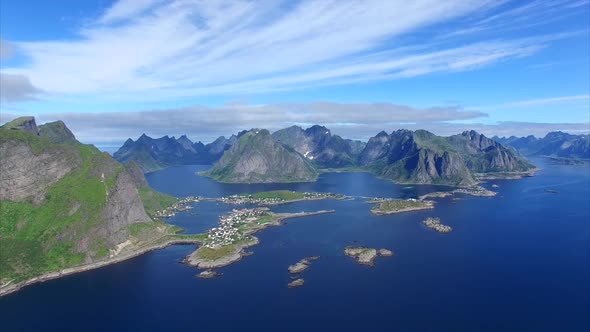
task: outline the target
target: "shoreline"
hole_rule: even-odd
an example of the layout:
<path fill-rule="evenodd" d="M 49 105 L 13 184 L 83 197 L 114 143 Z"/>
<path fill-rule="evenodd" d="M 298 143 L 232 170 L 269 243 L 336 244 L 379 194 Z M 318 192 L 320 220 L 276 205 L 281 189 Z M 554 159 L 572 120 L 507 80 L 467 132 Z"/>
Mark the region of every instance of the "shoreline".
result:
<path fill-rule="evenodd" d="M 335 210 L 320 210 L 319 211 L 292 213 L 272 213 L 273 219 L 272 221 L 249 230 L 245 233 L 252 238 L 248 242 L 232 244 L 234 247 L 231 253 L 215 259 L 209 260 L 204 258 L 198 257 L 198 252 L 200 248 L 198 248 L 183 259 L 183 262 L 188 265 L 200 269 L 211 269 L 223 267 L 239 261 L 244 257 L 250 255 L 251 253 L 245 251 L 244 249 L 254 246 L 260 243 L 259 239 L 252 235 L 271 226 L 280 226 L 285 219 L 298 218 L 316 215 L 326 214 L 335 212 Z"/>
<path fill-rule="evenodd" d="M 192 239 L 172 238 L 160 243 L 149 245 L 132 252 L 116 257 L 110 259 L 63 269 L 59 271 L 51 272 L 23 281 L 13 284 L 11 283 L 0 289 L 0 297 L 11 294 L 31 285 L 48 281 L 74 274 L 88 271 L 119 263 L 142 255 L 151 251 L 165 248 L 171 245 L 194 244 L 200 244 L 202 240 Z"/>

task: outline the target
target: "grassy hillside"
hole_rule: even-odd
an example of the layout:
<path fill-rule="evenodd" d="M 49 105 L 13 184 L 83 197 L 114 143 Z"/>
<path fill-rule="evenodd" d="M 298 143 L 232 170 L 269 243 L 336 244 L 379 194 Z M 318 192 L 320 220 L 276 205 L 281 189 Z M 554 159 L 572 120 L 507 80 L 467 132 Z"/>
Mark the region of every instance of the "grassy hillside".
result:
<path fill-rule="evenodd" d="M 115 185 L 117 176 L 125 169 L 106 153 L 101 152 L 93 146 L 76 143 L 68 144 L 58 144 L 46 138 L 16 130 L 0 129 L 0 145 L 9 148 L 15 144 L 26 143 L 35 155 L 46 153 L 74 156 L 81 161 L 79 166 L 47 188 L 44 199 L 37 206 L 30 201 L 0 201 L 0 281 L 12 280 L 16 282 L 83 263 L 94 261 L 106 258 L 112 245 L 108 243 L 105 233 L 97 230 L 104 230 L 105 224 L 104 210 L 108 200 L 108 194 Z M 147 211 L 151 211 L 176 200 L 172 197 L 156 192 L 146 187 L 139 189 L 141 196 L 146 202 Z"/>

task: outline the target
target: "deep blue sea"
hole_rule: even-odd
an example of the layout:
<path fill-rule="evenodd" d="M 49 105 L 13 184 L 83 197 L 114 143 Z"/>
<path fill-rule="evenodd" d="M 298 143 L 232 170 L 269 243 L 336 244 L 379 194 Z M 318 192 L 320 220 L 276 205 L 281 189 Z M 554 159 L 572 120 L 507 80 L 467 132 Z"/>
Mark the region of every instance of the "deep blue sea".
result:
<path fill-rule="evenodd" d="M 197 270 L 179 262 L 196 247 L 191 245 L 172 246 L 114 265 L 31 286 L 0 299 L 0 330 L 5 331 L 463 331 L 590 331 L 590 167 L 553 164 L 541 159 L 533 161 L 543 170 L 532 178 L 490 181 L 484 186 L 499 185 L 497 197 L 489 198 L 463 196 L 461 200 L 439 198 L 435 209 L 387 216 L 372 216 L 364 196 L 377 196 L 410 198 L 430 191 L 449 190 L 443 187 L 398 185 L 364 173 L 324 173 L 316 183 L 257 185 L 237 185 L 221 184 L 194 174 L 208 166 L 175 167 L 146 175 L 149 183 L 158 190 L 178 196 L 197 195 L 216 197 L 230 194 L 279 189 L 341 193 L 357 197 L 346 201 L 310 201 L 273 207 L 276 212 L 290 212 L 335 209 L 337 213 L 289 220 L 283 226 L 269 228 L 257 234 L 262 243 L 250 249 L 254 254 L 219 270 L 224 273 L 220 278 L 204 280 L 196 278 Z M 233 207 L 216 203 L 194 203 L 195 208 L 168 220 L 191 232 L 201 232 L 216 225 L 218 216 Z M 376 259 L 374 267 L 361 266 L 342 253 L 346 245 L 362 245 L 393 250 L 397 255 Z M 309 255 L 321 255 L 303 275 L 304 287 L 290 289 L 285 285 L 291 280 L 286 267 Z M 453 227 L 451 234 L 438 234 L 423 227 L 419 222 L 430 215 Z M 558 193 L 546 193 L 545 189 L 556 189 Z"/>

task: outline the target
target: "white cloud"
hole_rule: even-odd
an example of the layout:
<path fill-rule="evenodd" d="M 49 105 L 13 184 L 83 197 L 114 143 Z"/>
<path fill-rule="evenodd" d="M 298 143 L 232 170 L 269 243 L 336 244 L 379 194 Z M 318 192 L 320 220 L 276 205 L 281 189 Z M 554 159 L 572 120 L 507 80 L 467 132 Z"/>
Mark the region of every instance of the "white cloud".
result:
<path fill-rule="evenodd" d="M 459 39 L 436 40 L 439 23 L 487 12 L 503 3 L 491 0 L 343 1 L 304 1 L 296 3 L 275 1 L 199 1 L 195 0 L 171 1 L 141 1 L 123 0 L 116 3 L 101 16 L 81 30 L 79 39 L 62 41 L 17 42 L 19 49 L 31 60 L 26 67 L 4 69 L 8 73 L 28 76 L 35 85 L 46 91 L 61 95 L 98 96 L 102 99 L 127 100 L 157 100 L 215 94 L 253 93 L 331 84 L 339 84 L 417 76 L 435 72 L 450 72 L 474 69 L 500 61 L 534 54 L 551 42 L 547 36 L 506 40 L 466 41 Z M 408 36 L 419 30 L 424 34 L 421 41 L 409 42 Z"/>
<path fill-rule="evenodd" d="M 117 2 L 107 10 L 99 20 L 100 23 L 106 24 L 115 22 L 131 18 L 137 15 L 142 13 L 148 9 L 156 4 L 159 0 L 120 0 Z"/>
<path fill-rule="evenodd" d="M 562 96 L 558 97 L 544 98 L 524 100 L 506 103 L 501 104 L 492 106 L 481 107 L 481 109 L 495 109 L 518 108 L 534 106 L 543 106 L 547 105 L 583 102 L 586 102 L 586 105 L 590 100 L 590 95 L 586 94 L 584 95 Z M 590 111 L 590 104 L 589 106 L 589 113 Z"/>
<path fill-rule="evenodd" d="M 32 85 L 28 77 L 21 75 L 15 75 L 0 73 L 0 101 L 5 102 L 23 101 L 35 99 L 42 91 L 36 87 Z"/>

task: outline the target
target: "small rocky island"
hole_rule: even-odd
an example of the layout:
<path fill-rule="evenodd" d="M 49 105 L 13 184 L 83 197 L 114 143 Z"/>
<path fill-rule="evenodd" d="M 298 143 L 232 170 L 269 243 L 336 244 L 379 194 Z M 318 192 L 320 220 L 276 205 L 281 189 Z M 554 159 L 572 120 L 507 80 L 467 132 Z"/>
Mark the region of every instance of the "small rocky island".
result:
<path fill-rule="evenodd" d="M 198 274 L 197 277 L 203 279 L 208 279 L 217 277 L 221 275 L 221 273 L 208 269 L 210 270 L 206 270 Z"/>
<path fill-rule="evenodd" d="M 304 271 L 310 267 L 312 261 L 319 259 L 319 256 L 311 256 L 305 258 L 294 264 L 289 266 L 288 269 L 289 273 L 296 274 Z"/>
<path fill-rule="evenodd" d="M 390 250 L 386 249 L 379 249 L 364 247 L 360 247 L 348 246 L 344 249 L 344 253 L 348 256 L 354 258 L 360 264 L 364 265 L 373 266 L 374 264 L 374 259 L 379 256 L 393 256 L 394 253 Z"/>
<path fill-rule="evenodd" d="M 376 204 L 371 210 L 372 213 L 376 215 L 385 215 L 405 212 L 422 210 L 434 208 L 434 202 L 430 201 L 413 199 L 394 199 L 378 198 L 374 198 L 368 201 L 371 204 Z"/>
<path fill-rule="evenodd" d="M 234 195 L 217 199 L 217 201 L 228 204 L 240 205 L 241 204 L 247 204 L 266 205 L 266 206 L 283 204 L 307 200 L 339 199 L 344 199 L 347 197 L 340 194 L 313 192 L 299 192 L 283 190 L 261 192 L 254 194 L 250 194 Z"/>
<path fill-rule="evenodd" d="M 299 287 L 304 285 L 304 279 L 302 278 L 298 278 L 300 279 L 296 279 L 289 283 L 288 282 L 288 287 L 291 288 Z"/>
<path fill-rule="evenodd" d="M 422 221 L 422 223 L 427 227 L 437 232 L 442 233 L 449 233 L 452 231 L 452 227 L 441 223 L 439 218 L 428 218 Z"/>
<path fill-rule="evenodd" d="M 185 262 L 189 265 L 204 269 L 210 269 L 225 266 L 240 260 L 243 257 L 249 254 L 245 249 L 259 243 L 258 239 L 251 234 L 270 226 L 276 226 L 281 225 L 284 219 L 309 216 L 334 212 L 334 210 L 323 210 L 311 212 L 289 213 L 274 213 L 265 207 L 260 207 L 251 209 L 235 209 L 230 213 L 220 217 L 219 226 L 211 229 L 203 236 L 202 244 L 197 250 L 186 257 Z"/>

